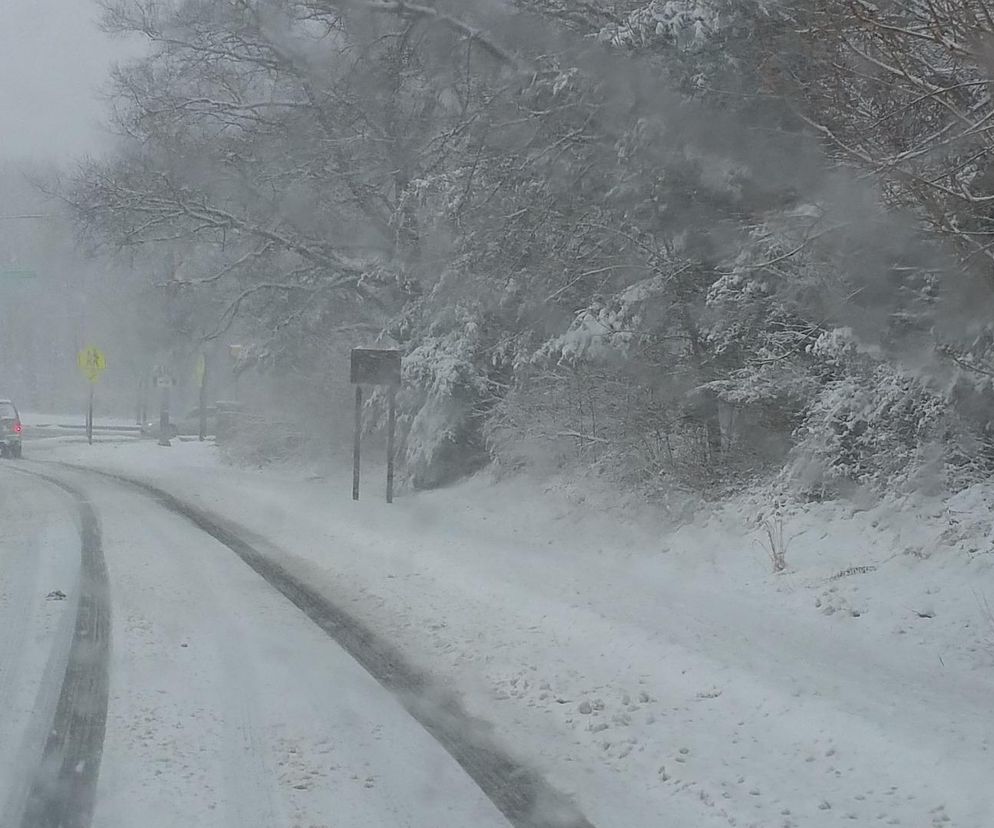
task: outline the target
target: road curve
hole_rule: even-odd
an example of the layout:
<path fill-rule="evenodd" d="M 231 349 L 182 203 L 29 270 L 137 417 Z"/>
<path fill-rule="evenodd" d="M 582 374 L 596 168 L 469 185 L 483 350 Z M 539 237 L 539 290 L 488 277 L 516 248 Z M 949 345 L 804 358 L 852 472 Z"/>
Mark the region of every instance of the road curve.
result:
<path fill-rule="evenodd" d="M 410 715 L 444 748 L 515 828 L 594 828 L 570 800 L 554 789 L 536 772 L 499 749 L 487 737 L 488 724 L 471 718 L 453 695 L 406 661 L 400 652 L 368 630 L 363 624 L 276 562 L 283 554 L 265 540 L 228 521 L 140 480 L 68 464 L 57 464 L 73 472 L 99 476 L 151 499 L 169 512 L 182 517 L 236 554 L 242 561 L 293 604 L 365 669 L 380 685 L 393 694 Z"/>

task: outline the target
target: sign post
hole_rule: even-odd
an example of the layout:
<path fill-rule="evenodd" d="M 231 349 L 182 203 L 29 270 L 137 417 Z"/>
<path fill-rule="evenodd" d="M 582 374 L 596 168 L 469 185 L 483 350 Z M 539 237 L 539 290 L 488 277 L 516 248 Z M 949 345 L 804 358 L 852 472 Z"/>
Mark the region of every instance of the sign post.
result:
<path fill-rule="evenodd" d="M 165 368 L 160 367 L 155 370 L 156 386 L 161 390 L 159 436 L 158 445 L 167 447 L 171 446 L 169 414 L 170 404 L 170 390 L 174 383 L 173 378 Z"/>
<path fill-rule="evenodd" d="M 388 504 L 393 502 L 394 455 L 396 416 L 395 410 L 396 400 L 396 389 L 401 385 L 401 351 L 384 349 L 364 349 L 356 348 L 351 351 L 351 382 L 356 385 L 355 404 L 355 424 L 353 454 L 353 500 L 359 500 L 362 399 L 362 388 L 364 384 L 389 386 L 389 403 L 386 500 Z"/>
<path fill-rule="evenodd" d="M 388 421 L 386 502 L 393 503 L 394 464 L 395 444 L 396 410 L 396 386 L 390 385 L 388 393 L 389 398 Z"/>
<path fill-rule="evenodd" d="M 203 442 L 206 438 L 207 422 L 207 414 L 206 410 L 207 400 L 207 359 L 205 353 L 201 353 L 197 360 L 196 373 L 199 385 L 199 441 Z"/>
<path fill-rule="evenodd" d="M 144 375 L 140 375 L 137 382 L 136 389 L 136 423 L 139 427 L 144 426 L 146 421 L 145 412 L 145 393 L 146 379 Z"/>
<path fill-rule="evenodd" d="M 101 376 L 106 369 L 106 362 L 104 354 L 97 348 L 91 345 L 78 353 L 77 363 L 80 371 L 90 384 L 88 396 L 88 403 L 86 419 L 86 431 L 88 444 L 92 445 L 93 439 L 93 423 L 94 389 Z"/>
<path fill-rule="evenodd" d="M 362 406 L 362 386 L 356 383 L 355 394 L 355 418 L 354 433 L 353 456 L 353 480 L 352 497 L 355 501 L 359 500 L 360 472 L 361 430 Z"/>

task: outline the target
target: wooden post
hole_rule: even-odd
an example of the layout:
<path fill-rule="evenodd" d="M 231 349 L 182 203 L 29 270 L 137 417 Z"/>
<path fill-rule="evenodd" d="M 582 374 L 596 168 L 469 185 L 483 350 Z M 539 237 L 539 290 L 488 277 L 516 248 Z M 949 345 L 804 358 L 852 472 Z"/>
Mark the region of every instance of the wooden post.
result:
<path fill-rule="evenodd" d="M 93 439 L 93 416 L 94 394 L 94 386 L 91 382 L 89 390 L 86 423 L 87 440 L 89 445 L 92 445 Z"/>
<path fill-rule="evenodd" d="M 362 406 L 362 388 L 360 384 L 356 384 L 354 445 L 353 458 L 354 462 L 353 469 L 353 500 L 359 501 L 360 463 L 361 426 Z"/>
<path fill-rule="evenodd" d="M 171 446 L 169 434 L 170 428 L 169 418 L 170 390 L 169 385 L 163 384 L 162 391 L 160 413 L 160 435 L 158 445 L 163 446 Z"/>
<path fill-rule="evenodd" d="M 396 388 L 391 386 L 389 390 L 388 438 L 387 439 L 387 467 L 386 500 L 388 504 L 393 502 L 394 464 L 395 442 L 396 412 Z"/>

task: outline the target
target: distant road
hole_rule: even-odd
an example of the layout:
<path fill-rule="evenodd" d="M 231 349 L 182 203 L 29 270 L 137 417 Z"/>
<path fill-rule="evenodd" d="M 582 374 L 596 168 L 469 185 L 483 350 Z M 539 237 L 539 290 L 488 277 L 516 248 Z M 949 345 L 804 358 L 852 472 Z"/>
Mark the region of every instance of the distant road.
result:
<path fill-rule="evenodd" d="M 23 440 L 34 440 L 85 434 L 85 418 L 79 415 L 46 415 L 24 412 L 21 417 L 24 429 Z M 120 436 L 140 436 L 140 427 L 131 421 L 120 418 L 97 418 L 94 423 L 94 434 L 112 434 Z"/>

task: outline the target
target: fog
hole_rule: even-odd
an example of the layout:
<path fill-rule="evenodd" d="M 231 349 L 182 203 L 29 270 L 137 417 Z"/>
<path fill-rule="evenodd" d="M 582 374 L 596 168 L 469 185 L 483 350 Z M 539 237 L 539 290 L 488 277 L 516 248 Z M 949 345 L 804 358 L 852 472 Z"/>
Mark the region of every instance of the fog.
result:
<path fill-rule="evenodd" d="M 115 145 L 108 125 L 109 103 L 106 95 L 109 71 L 114 63 L 140 53 L 138 41 L 110 37 L 99 28 L 100 8 L 88 0 L 0 0 L 0 269 L 3 273 L 1 396 L 16 398 L 31 409 L 80 412 L 87 392 L 75 368 L 75 355 L 83 342 L 117 337 L 128 324 L 117 313 L 107 314 L 106 298 L 117 290 L 113 276 L 120 264 L 98 259 L 77 244 L 72 222 L 59 200 L 41 191 L 38 185 L 76 167 L 82 158 L 103 155 Z M 112 386 L 101 403 L 109 409 L 122 406 Z"/>
<path fill-rule="evenodd" d="M 618 0 L 0 0 L 0 823 L 21 828 L 344 825 L 512 828 L 901 825 L 994 826 L 994 673 L 994 132 L 988 0 L 903 4 Z"/>
<path fill-rule="evenodd" d="M 835 111 L 798 112 L 803 96 L 770 87 L 764 51 L 799 48 L 791 21 L 760 46 L 744 38 L 734 66 L 703 47 L 720 21 L 619 14 L 591 6 L 570 14 L 557 3 L 442 4 L 436 9 L 327 4 L 67 3 L 7 3 L 3 7 L 3 68 L 19 82 L 5 84 L 1 109 L 7 162 L 3 258 L 12 269 L 45 271 L 46 276 L 21 286 L 26 329 L 50 328 L 61 343 L 41 368 L 31 336 L 8 325 L 6 383 L 33 407 L 78 400 L 86 387 L 65 374 L 68 355 L 89 343 L 106 349 L 110 367 L 99 398 L 105 410 L 139 409 L 150 374 L 166 372 L 176 379 L 175 406 L 194 404 L 193 366 L 202 355 L 210 361 L 213 398 L 242 394 L 296 437 L 273 454 L 346 440 L 350 398 L 344 367 L 351 346 L 397 347 L 405 352 L 407 381 L 401 397 L 401 451 L 416 485 L 438 485 L 498 458 L 504 449 L 552 464 L 595 462 L 602 445 L 611 444 L 614 472 L 636 480 L 674 478 L 692 487 L 759 464 L 770 470 L 787 461 L 838 382 L 910 383 L 929 400 L 941 400 L 964 358 L 985 323 L 988 292 L 979 261 L 925 223 L 913 189 L 894 199 L 894 183 L 854 169 L 811 123 Z M 370 423 L 383 425 L 382 396 L 372 394 Z M 732 446 L 764 446 L 759 456 L 734 457 Z M 972 402 L 967 430 L 985 429 Z M 637 400 L 624 416 L 614 400 Z M 31 185 L 13 184 L 21 170 Z"/>
<path fill-rule="evenodd" d="M 106 150 L 110 142 L 106 124 L 107 106 L 103 97 L 109 69 L 113 62 L 135 53 L 137 45 L 108 37 L 99 28 L 99 7 L 89 0 L 0 0 L 0 120 L 0 160 L 23 160 L 68 163 L 78 157 Z"/>

